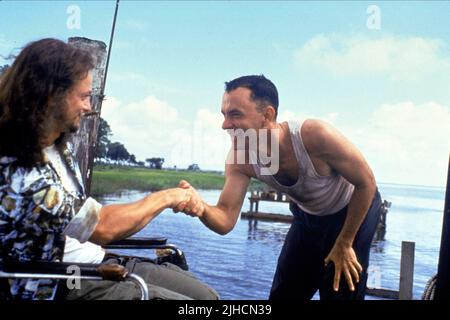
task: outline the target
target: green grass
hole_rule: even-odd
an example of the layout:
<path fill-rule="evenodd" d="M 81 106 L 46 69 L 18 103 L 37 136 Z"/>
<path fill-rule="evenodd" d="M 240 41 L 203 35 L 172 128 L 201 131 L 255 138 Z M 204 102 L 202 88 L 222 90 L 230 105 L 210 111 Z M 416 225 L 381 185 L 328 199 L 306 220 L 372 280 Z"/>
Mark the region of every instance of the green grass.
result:
<path fill-rule="evenodd" d="M 91 191 L 92 196 L 96 196 L 115 193 L 124 190 L 156 191 L 178 186 L 179 181 L 183 179 L 189 181 L 196 189 L 215 189 L 222 190 L 224 183 L 224 176 L 220 173 L 162 170 L 143 168 L 124 167 L 114 166 L 99 165 L 94 167 Z M 261 187 L 261 183 L 253 179 L 249 189 L 253 190 Z"/>

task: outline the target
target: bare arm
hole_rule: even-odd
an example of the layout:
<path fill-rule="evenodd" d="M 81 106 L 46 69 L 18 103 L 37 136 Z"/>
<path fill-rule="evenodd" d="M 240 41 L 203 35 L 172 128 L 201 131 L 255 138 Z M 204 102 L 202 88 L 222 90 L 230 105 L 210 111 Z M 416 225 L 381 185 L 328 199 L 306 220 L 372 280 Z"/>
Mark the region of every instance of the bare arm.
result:
<path fill-rule="evenodd" d="M 182 211 L 189 215 L 199 217 L 203 224 L 213 231 L 222 235 L 226 234 L 234 228 L 240 213 L 250 179 L 248 176 L 240 172 L 237 165 L 233 165 L 227 164 L 225 170 L 225 183 L 217 204 L 213 206 L 206 204 L 194 190 L 195 195 L 191 197 L 190 201 L 182 203 L 176 207 L 176 211 Z M 189 188 L 193 188 L 185 181 L 181 181 L 179 187 Z"/>
<path fill-rule="evenodd" d="M 348 206 L 347 216 L 343 227 L 337 238 L 334 246 L 327 258 L 325 262 L 334 261 L 336 270 L 335 275 L 335 290 L 339 289 L 338 288 L 340 273 L 344 273 L 350 288 L 353 289 L 352 276 L 358 283 L 359 279 L 359 274 L 362 269 L 351 246 L 371 204 L 376 188 L 376 183 L 372 171 L 363 156 L 355 146 L 340 133 L 335 129 L 326 123 L 314 120 L 309 120 L 302 135 L 306 136 L 307 145 L 311 151 L 311 155 L 316 157 L 328 164 L 330 168 L 340 174 L 355 187 L 354 191 Z"/>
<path fill-rule="evenodd" d="M 338 131 L 326 123 L 318 121 L 310 120 L 314 121 L 306 131 L 314 132 L 315 141 L 309 146 L 313 145 L 311 153 L 328 164 L 332 169 L 336 171 L 352 184 L 354 185 L 355 189 L 349 204 L 347 218 L 338 240 L 351 245 L 369 208 L 376 189 L 375 179 L 373 173 L 360 151 L 347 139 Z"/>
<path fill-rule="evenodd" d="M 125 238 L 139 231 L 145 226 L 164 209 L 173 207 L 180 202 L 186 200 L 190 193 L 188 189 L 174 188 L 153 193 L 140 200 L 132 203 L 122 204 L 116 204 L 103 206 L 100 212 L 100 220 L 89 240 L 95 243 L 103 245 L 113 241 Z"/>
<path fill-rule="evenodd" d="M 205 205 L 205 210 L 202 217 L 199 218 L 207 227 L 216 232 L 223 235 L 231 231 L 234 227 L 238 219 L 250 180 L 249 177 L 241 173 L 236 169 L 236 165 L 227 165 L 225 173 L 225 182 L 224 187 L 217 204 L 214 206 Z"/>

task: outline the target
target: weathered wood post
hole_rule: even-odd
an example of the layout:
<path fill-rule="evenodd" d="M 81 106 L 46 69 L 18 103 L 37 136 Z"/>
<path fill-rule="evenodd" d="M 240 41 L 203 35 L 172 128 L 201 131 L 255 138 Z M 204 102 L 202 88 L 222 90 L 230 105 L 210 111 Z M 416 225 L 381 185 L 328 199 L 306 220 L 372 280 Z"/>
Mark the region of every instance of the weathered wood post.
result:
<path fill-rule="evenodd" d="M 450 300 L 450 155 L 449 157 L 449 162 L 447 179 L 446 192 L 443 220 L 440 251 L 437 276 L 436 289 L 434 299 L 437 300 Z"/>
<path fill-rule="evenodd" d="M 413 300 L 413 288 L 414 268 L 415 246 L 415 242 L 402 241 L 401 258 L 400 274 L 399 289 L 399 300 Z"/>
<path fill-rule="evenodd" d="M 74 134 L 71 140 L 74 146 L 75 156 L 79 163 L 80 168 L 87 194 L 90 194 L 90 186 L 94 156 L 96 144 L 99 121 L 103 98 L 102 88 L 104 87 L 104 81 L 106 62 L 106 44 L 100 41 L 79 37 L 71 37 L 68 42 L 73 45 L 88 51 L 93 55 L 96 60 L 96 65 L 93 71 L 93 94 L 91 102 L 91 107 L 94 114 L 91 116 L 83 118 L 78 132 Z"/>

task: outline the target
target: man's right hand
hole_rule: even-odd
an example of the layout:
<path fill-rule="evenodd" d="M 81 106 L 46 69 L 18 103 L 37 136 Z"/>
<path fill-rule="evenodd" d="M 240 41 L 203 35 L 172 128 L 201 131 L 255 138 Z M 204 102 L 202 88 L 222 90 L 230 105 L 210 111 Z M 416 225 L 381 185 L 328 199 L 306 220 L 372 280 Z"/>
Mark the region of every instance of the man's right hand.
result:
<path fill-rule="evenodd" d="M 193 217 L 202 217 L 206 208 L 202 199 L 196 190 L 185 180 L 180 180 L 178 187 L 189 190 L 191 195 L 189 200 L 181 202 L 173 208 L 173 212 L 182 212 Z"/>
<path fill-rule="evenodd" d="M 166 202 L 167 200 L 166 208 L 174 208 L 181 202 L 186 202 L 190 199 L 192 194 L 191 190 L 184 188 L 176 187 L 174 188 L 166 189 L 162 191 L 166 196 Z"/>

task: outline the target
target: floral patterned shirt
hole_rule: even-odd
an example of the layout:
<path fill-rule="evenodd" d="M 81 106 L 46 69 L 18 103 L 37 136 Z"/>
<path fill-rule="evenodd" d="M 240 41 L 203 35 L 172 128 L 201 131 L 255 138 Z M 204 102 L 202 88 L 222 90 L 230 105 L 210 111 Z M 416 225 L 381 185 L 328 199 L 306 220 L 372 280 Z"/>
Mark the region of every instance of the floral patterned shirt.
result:
<path fill-rule="evenodd" d="M 62 157 L 66 163 L 69 170 L 76 178 L 80 190 L 75 194 L 67 191 L 63 186 L 60 178 L 50 162 L 28 169 L 15 165 L 16 159 L 9 157 L 0 157 L 0 263 L 8 259 L 18 261 L 30 261 L 34 260 L 47 261 L 62 261 L 65 243 L 65 236 L 61 233 L 78 210 L 85 199 L 85 194 L 80 172 L 77 164 L 72 154 L 71 145 L 65 145 L 61 151 Z M 57 286 L 57 280 L 47 280 L 17 279 L 10 282 L 10 292 L 14 299 L 53 299 Z"/>

